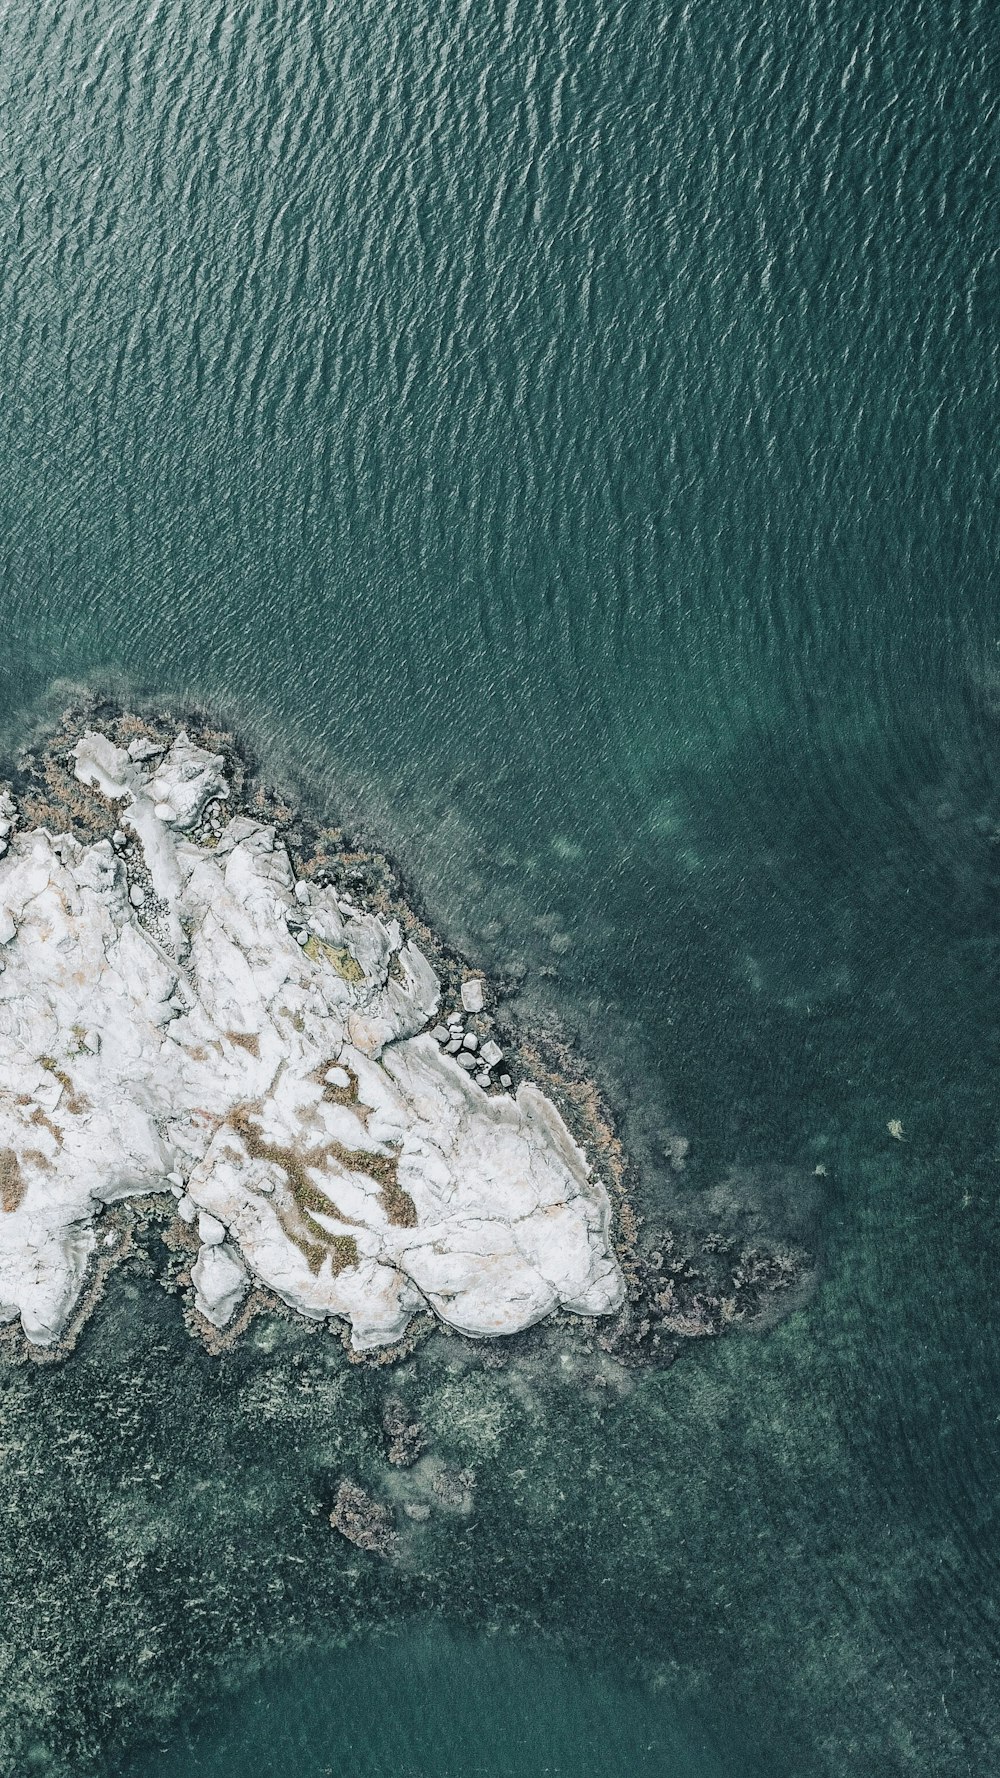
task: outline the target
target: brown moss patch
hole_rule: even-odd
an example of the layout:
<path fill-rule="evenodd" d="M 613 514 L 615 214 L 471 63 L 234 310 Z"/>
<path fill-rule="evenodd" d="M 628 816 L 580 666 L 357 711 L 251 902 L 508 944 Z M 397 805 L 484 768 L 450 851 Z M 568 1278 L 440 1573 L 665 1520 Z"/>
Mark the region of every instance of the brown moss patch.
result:
<path fill-rule="evenodd" d="M 351 985 L 358 985 L 364 981 L 364 971 L 352 952 L 345 946 L 337 946 L 332 944 L 315 934 L 311 934 L 303 948 L 303 954 L 313 962 L 326 961 L 344 981 Z"/>
<path fill-rule="evenodd" d="M 380 1184 L 379 1202 L 391 1224 L 406 1228 L 416 1227 L 417 1223 L 416 1207 L 411 1197 L 399 1184 L 394 1174 L 391 1183 Z"/>
<path fill-rule="evenodd" d="M 317 1274 L 328 1255 L 335 1274 L 358 1261 L 359 1256 L 356 1242 L 352 1236 L 333 1235 L 314 1220 L 316 1213 L 335 1217 L 346 1223 L 353 1223 L 310 1178 L 308 1168 L 322 1168 L 328 1156 L 328 1148 L 322 1146 L 300 1151 L 291 1146 L 268 1141 L 253 1121 L 253 1108 L 245 1106 L 235 1108 L 227 1122 L 240 1138 L 250 1158 L 275 1164 L 284 1172 L 293 1205 L 275 1205 L 285 1232 L 303 1253 L 311 1270 Z"/>
<path fill-rule="evenodd" d="M 333 1160 L 347 1172 L 363 1173 L 378 1185 L 378 1200 L 391 1224 L 404 1227 L 416 1226 L 416 1209 L 408 1193 L 398 1185 L 396 1157 L 350 1148 L 335 1139 L 303 1149 L 268 1141 L 254 1122 L 254 1107 L 244 1106 L 235 1109 L 228 1121 L 250 1157 L 277 1165 L 284 1172 L 294 1208 L 276 1205 L 284 1230 L 304 1254 L 311 1269 L 317 1273 L 328 1254 L 335 1274 L 358 1261 L 359 1253 L 354 1237 L 331 1233 L 315 1220 L 317 1214 L 335 1217 L 346 1224 L 355 1224 L 310 1176 L 310 1170 L 321 1171 Z"/>
<path fill-rule="evenodd" d="M 18 1209 L 25 1195 L 26 1187 L 18 1157 L 15 1151 L 9 1148 L 0 1150 L 0 1209 L 3 1213 L 12 1214 Z"/>
<path fill-rule="evenodd" d="M 77 1093 L 71 1078 L 65 1070 L 59 1066 L 53 1058 L 48 1056 L 40 1056 L 39 1064 L 58 1081 L 66 1094 L 66 1108 L 72 1115 L 78 1115 L 89 1109 L 89 1102 L 85 1096 Z"/>
<path fill-rule="evenodd" d="M 361 1106 L 359 1098 L 359 1082 L 356 1072 L 347 1064 L 337 1059 L 331 1059 L 321 1063 L 313 1073 L 311 1077 L 321 1088 L 324 1101 L 352 1107 L 361 1112 L 368 1112 L 370 1107 Z M 335 1068 L 339 1068 L 348 1075 L 348 1083 L 345 1087 L 328 1080 L 325 1076 Z"/>
<path fill-rule="evenodd" d="M 55 1141 L 58 1147 L 63 1147 L 63 1133 L 61 1127 L 52 1120 L 41 1106 L 35 1106 L 30 1115 L 29 1122 L 38 1127 L 45 1128 Z"/>
<path fill-rule="evenodd" d="M 233 1044 L 243 1049 L 255 1059 L 259 1059 L 260 1055 L 259 1036 L 255 1033 L 243 1033 L 233 1030 L 229 1030 L 224 1034 Z"/>
<path fill-rule="evenodd" d="M 350 1149 L 335 1140 L 325 1145 L 325 1154 L 339 1161 L 346 1170 L 364 1173 L 378 1185 L 378 1200 L 389 1221 L 399 1227 L 415 1227 L 417 1221 L 416 1210 L 410 1195 L 398 1184 L 398 1157 L 385 1156 L 365 1150 Z"/>

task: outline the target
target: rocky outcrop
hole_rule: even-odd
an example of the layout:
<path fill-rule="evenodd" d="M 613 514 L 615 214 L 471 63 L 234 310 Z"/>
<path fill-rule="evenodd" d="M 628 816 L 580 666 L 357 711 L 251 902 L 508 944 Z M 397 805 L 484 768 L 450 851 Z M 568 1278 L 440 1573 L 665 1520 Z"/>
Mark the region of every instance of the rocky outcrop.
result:
<path fill-rule="evenodd" d="M 387 1557 L 394 1554 L 397 1542 L 392 1510 L 373 1499 L 358 1484 L 346 1479 L 340 1483 L 334 1505 L 329 1515 L 331 1526 L 356 1547 L 366 1552 Z"/>
<path fill-rule="evenodd" d="M 514 1334 L 557 1308 L 603 1316 L 621 1303 L 624 1285 L 610 1242 L 608 1197 L 551 1101 L 528 1081 L 513 1094 L 478 1085 L 428 1030 L 441 1002 L 436 972 L 394 919 L 382 919 L 329 888 L 299 880 L 273 825 L 224 809 L 229 793 L 223 760 L 179 733 L 169 746 L 139 739 L 127 749 L 88 731 L 74 748 L 74 774 L 107 808 L 107 837 L 85 841 L 38 826 L 22 832 L 10 807 L 0 879 L 0 1321 L 19 1319 L 31 1343 L 58 1343 L 75 1309 L 100 1238 L 94 1225 L 103 1206 L 137 1194 L 173 1193 L 178 1214 L 200 1234 L 192 1276 L 199 1312 L 217 1329 L 228 1325 L 251 1283 L 266 1286 L 304 1317 L 344 1319 L 358 1351 L 394 1343 L 422 1308 L 472 1337 Z"/>
<path fill-rule="evenodd" d="M 385 1402 L 383 1413 L 383 1427 L 387 1459 L 390 1464 L 400 1468 L 409 1467 L 417 1461 L 425 1444 L 424 1428 L 420 1421 L 411 1418 L 404 1403 L 397 1397 L 391 1395 Z"/>

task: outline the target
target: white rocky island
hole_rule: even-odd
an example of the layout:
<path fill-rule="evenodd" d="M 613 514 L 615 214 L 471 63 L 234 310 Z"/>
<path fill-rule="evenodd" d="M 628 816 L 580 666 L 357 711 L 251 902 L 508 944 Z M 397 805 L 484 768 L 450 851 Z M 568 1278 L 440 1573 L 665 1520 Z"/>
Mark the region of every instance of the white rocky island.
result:
<path fill-rule="evenodd" d="M 75 745 L 74 774 L 108 801 L 114 836 L 86 843 L 42 826 L 21 830 L 13 802 L 0 811 L 0 1142 L 0 1322 L 19 1320 L 30 1343 L 56 1345 L 74 1317 L 98 1243 L 102 1207 L 132 1195 L 172 1191 L 176 1213 L 197 1229 L 200 1245 L 191 1273 L 198 1310 L 219 1329 L 230 1323 L 252 1282 L 264 1286 L 305 1317 L 343 1319 L 358 1351 L 395 1343 L 421 1307 L 470 1336 L 502 1336 L 525 1328 L 559 1306 L 588 1316 L 609 1313 L 623 1300 L 622 1277 L 610 1243 L 610 1203 L 552 1102 L 528 1082 L 513 1095 L 482 1091 L 459 1062 L 454 1032 L 426 1033 L 441 1000 L 436 972 L 399 926 L 300 879 L 273 827 L 240 813 L 197 834 L 206 806 L 228 798 L 223 760 L 178 734 L 168 748 L 146 738 L 123 748 L 90 731 Z"/>

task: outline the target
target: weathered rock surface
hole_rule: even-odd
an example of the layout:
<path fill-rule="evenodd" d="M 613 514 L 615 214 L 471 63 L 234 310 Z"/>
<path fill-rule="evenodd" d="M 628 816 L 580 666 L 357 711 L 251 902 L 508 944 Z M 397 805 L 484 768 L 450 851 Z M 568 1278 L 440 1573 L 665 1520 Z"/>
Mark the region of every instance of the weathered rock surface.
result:
<path fill-rule="evenodd" d="M 474 1014 L 482 1011 L 485 1002 L 484 987 L 482 979 L 473 977 L 463 982 L 461 989 L 461 998 L 463 1007 L 467 1013 Z"/>
<path fill-rule="evenodd" d="M 274 829 L 242 814 L 213 822 L 208 842 L 193 836 L 208 804 L 228 796 L 222 762 L 180 733 L 171 747 L 116 748 L 106 736 L 88 732 L 75 750 L 77 777 L 109 799 L 109 838 L 87 845 L 66 834 L 12 829 L 0 874 L 0 1321 L 20 1319 L 28 1339 L 42 1347 L 59 1341 L 80 1299 L 102 1206 L 133 1194 L 184 1189 L 176 1213 L 202 1230 L 193 1275 L 199 1311 L 218 1328 L 228 1324 L 251 1279 L 268 1286 L 303 1316 L 346 1319 L 358 1349 L 396 1342 L 420 1307 L 473 1336 L 513 1334 L 560 1306 L 585 1314 L 606 1314 L 622 1300 L 622 1278 L 609 1242 L 609 1200 L 549 1099 L 525 1082 L 513 1097 L 485 1096 L 426 1029 L 439 1009 L 439 983 L 427 960 L 399 929 L 313 883 L 304 893 Z"/>
<path fill-rule="evenodd" d="M 192 1279 L 196 1293 L 196 1304 L 199 1310 L 214 1326 L 221 1328 L 227 1325 L 246 1293 L 249 1282 L 247 1272 L 239 1257 L 228 1243 L 220 1244 L 213 1240 L 203 1244 L 192 1270 Z"/>

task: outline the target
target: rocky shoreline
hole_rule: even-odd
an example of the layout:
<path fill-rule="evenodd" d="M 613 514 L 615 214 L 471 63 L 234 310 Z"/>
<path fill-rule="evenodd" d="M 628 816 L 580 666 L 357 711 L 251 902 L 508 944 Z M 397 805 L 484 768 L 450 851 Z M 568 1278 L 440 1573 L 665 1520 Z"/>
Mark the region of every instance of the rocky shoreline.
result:
<path fill-rule="evenodd" d="M 190 912 L 170 903 L 176 862 L 165 855 L 164 830 L 202 862 L 260 847 L 283 880 L 282 939 L 297 945 L 300 965 L 337 978 L 337 997 L 371 991 L 375 978 L 345 941 L 345 926 L 381 935 L 379 992 L 394 998 L 396 1018 L 416 975 L 422 983 L 398 1030 L 380 1009 L 362 1019 L 361 1071 L 376 1063 L 362 1095 L 350 1055 L 325 1056 L 308 1115 L 352 1119 L 350 1142 L 326 1129 L 310 1169 L 259 1122 L 260 1032 L 229 1025 L 220 1042 L 242 1073 L 234 1102 L 213 1114 L 243 1167 L 258 1170 L 257 1187 L 292 1185 L 293 1247 L 305 1252 L 308 1273 L 357 1274 L 359 1260 L 385 1272 L 381 1255 L 358 1253 L 352 1212 L 342 1222 L 313 1196 L 330 1166 L 378 1198 L 383 1231 L 417 1226 L 413 1200 L 397 1179 L 400 1128 L 380 1133 L 372 1079 L 385 1086 L 380 1047 L 389 1041 L 389 1066 L 414 1041 L 425 1049 L 418 1082 L 388 1082 L 420 1093 L 444 1069 L 459 1079 L 463 1119 L 470 1100 L 530 1105 L 573 1182 L 568 1197 L 586 1205 L 582 1226 L 596 1252 L 601 1281 L 593 1298 L 552 1287 L 485 1323 L 466 1325 L 417 1283 L 374 1328 L 365 1329 L 360 1300 L 318 1299 L 304 1274 L 292 1290 L 285 1275 L 250 1262 L 234 1229 L 234 1212 L 247 1215 L 231 1176 L 223 1189 L 189 1191 L 183 1169 L 165 1166 L 151 1193 L 148 1178 L 104 1196 L 103 1240 L 74 1255 L 75 1297 L 29 1349 L 35 1357 L 59 1356 L 71 1347 L 114 1263 L 129 1253 L 134 1220 L 164 1220 L 171 1289 L 184 1292 L 190 1323 L 212 1349 L 221 1350 L 264 1309 L 322 1316 L 341 1328 L 352 1357 L 392 1361 L 437 1320 L 473 1337 L 520 1334 L 540 1320 L 565 1314 L 583 1336 L 625 1363 L 669 1363 L 688 1342 L 769 1317 L 795 1299 L 810 1271 L 808 1255 L 741 1247 L 716 1231 L 680 1239 L 669 1229 L 641 1231 L 631 1203 L 628 1162 L 597 1088 L 571 1052 L 549 1039 L 545 1054 L 526 1043 L 499 1006 L 503 992 L 453 954 L 416 913 L 395 869 L 382 854 L 356 850 L 339 828 L 312 824 L 271 793 L 233 736 L 188 713 L 177 761 L 178 718 L 134 714 L 104 700 L 88 699 L 67 712 L 55 733 L 18 759 L 0 818 L 0 883 L 31 834 L 68 835 L 76 862 L 94 857 L 119 880 L 126 925 L 147 937 L 162 964 L 191 951 Z M 43 1082 L 71 1115 L 78 1088 L 58 1057 L 42 1057 Z M 86 1066 L 101 1055 L 98 1030 L 74 1023 L 74 1048 Z M 16 1149 L 0 1141 L 0 1182 L 13 1200 Z M 108 763 L 115 751 L 134 782 L 115 784 Z"/>

